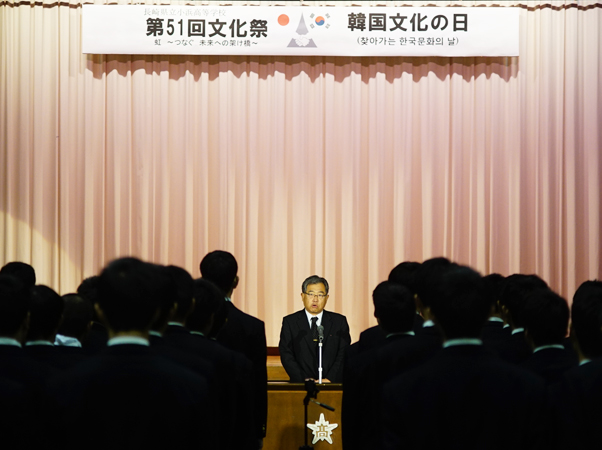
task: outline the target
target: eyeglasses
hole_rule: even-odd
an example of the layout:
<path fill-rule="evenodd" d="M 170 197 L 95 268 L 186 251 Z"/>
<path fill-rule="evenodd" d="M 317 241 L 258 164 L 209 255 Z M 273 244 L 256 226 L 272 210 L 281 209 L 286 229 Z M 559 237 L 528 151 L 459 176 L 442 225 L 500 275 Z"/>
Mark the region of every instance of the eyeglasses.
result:
<path fill-rule="evenodd" d="M 327 294 L 318 293 L 318 294 L 311 292 L 307 293 L 304 294 L 310 299 L 312 299 L 316 298 L 319 300 L 323 300 L 326 296 Z"/>

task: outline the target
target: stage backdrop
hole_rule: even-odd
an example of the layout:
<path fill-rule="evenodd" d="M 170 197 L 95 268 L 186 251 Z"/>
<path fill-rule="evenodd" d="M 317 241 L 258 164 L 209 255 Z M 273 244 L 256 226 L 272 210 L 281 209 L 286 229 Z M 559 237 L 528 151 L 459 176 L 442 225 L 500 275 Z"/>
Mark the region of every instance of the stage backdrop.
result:
<path fill-rule="evenodd" d="M 265 2 L 261 5 L 402 5 L 515 7 L 520 9 L 520 54 L 519 58 L 206 56 L 129 56 L 83 55 L 81 49 L 81 2 L 46 0 L 3 0 L 0 4 L 0 264 L 19 259 L 35 265 L 39 280 L 63 293 L 74 291 L 82 278 L 95 274 L 112 258 L 128 254 L 159 263 L 180 265 L 199 277 L 198 263 L 207 251 L 229 249 L 239 260 L 241 282 L 233 297 L 238 307 L 266 321 L 268 345 L 277 345 L 282 316 L 301 308 L 300 292 L 302 279 L 317 272 L 332 283 L 328 308 L 348 316 L 354 341 L 361 330 L 373 324 L 371 292 L 398 262 L 443 255 L 487 273 L 537 273 L 569 299 L 581 281 L 601 276 L 602 100 L 602 4 L 591 1 L 417 2 Z"/>

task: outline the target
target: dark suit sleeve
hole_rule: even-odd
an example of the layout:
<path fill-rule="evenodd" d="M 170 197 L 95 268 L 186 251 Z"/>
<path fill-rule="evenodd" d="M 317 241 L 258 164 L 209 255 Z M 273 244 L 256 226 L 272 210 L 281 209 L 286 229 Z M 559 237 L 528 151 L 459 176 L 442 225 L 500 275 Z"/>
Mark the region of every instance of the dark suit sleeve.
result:
<path fill-rule="evenodd" d="M 290 382 L 302 382 L 303 380 L 302 372 L 301 368 L 297 362 L 295 356 L 293 344 L 293 331 L 291 327 L 291 319 L 286 317 L 283 320 L 280 337 L 279 347 L 279 351 L 282 364 L 290 378 Z"/>
<path fill-rule="evenodd" d="M 339 329 L 336 331 L 336 335 L 338 343 L 337 353 L 333 364 L 324 376 L 326 378 L 332 382 L 338 383 L 342 382 L 343 374 L 342 376 L 345 353 L 351 342 L 349 326 L 345 316 L 340 316 L 342 319 Z"/>
<path fill-rule="evenodd" d="M 260 438 L 265 438 L 266 434 L 268 406 L 267 402 L 267 384 L 268 380 L 267 373 L 267 346 L 265 330 L 265 324 L 261 320 L 261 325 L 258 329 L 258 333 L 255 337 L 255 346 L 257 349 L 257 358 L 253 363 L 255 374 L 256 393 L 255 397 L 256 405 L 256 409 L 258 416 L 256 419 L 256 428 Z"/>

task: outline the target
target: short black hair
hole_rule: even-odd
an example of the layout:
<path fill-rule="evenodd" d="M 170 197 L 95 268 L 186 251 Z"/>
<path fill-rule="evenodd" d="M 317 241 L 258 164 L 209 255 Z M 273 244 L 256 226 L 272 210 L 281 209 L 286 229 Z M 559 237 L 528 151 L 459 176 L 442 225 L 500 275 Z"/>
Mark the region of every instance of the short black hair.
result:
<path fill-rule="evenodd" d="M 165 272 L 160 267 L 132 257 L 118 259 L 108 264 L 100 275 L 98 283 L 98 297 L 97 301 L 104 314 L 108 327 L 115 331 L 129 331 L 133 330 L 144 331 L 148 329 L 159 307 L 162 296 L 169 295 L 165 290 L 164 285 Z"/>
<path fill-rule="evenodd" d="M 100 278 L 97 274 L 84 279 L 80 284 L 77 289 L 77 294 L 86 299 L 93 305 L 98 303 L 98 283 Z M 93 308 L 93 320 L 99 323 L 99 319 L 96 315 L 96 312 Z"/>
<path fill-rule="evenodd" d="M 29 308 L 29 291 L 18 278 L 8 275 L 0 275 L 0 336 L 7 337 L 12 337 L 16 334 L 26 318 Z"/>
<path fill-rule="evenodd" d="M 26 263 L 15 261 L 5 264 L 0 270 L 0 275 L 10 275 L 20 280 L 26 288 L 32 288 L 36 283 L 36 276 L 35 269 L 30 265 Z"/>
<path fill-rule="evenodd" d="M 594 280 L 590 280 L 582 283 L 576 291 L 574 295 L 571 310 L 571 316 L 573 333 L 583 354 L 588 358 L 596 358 L 602 356 L 602 332 L 601 327 L 602 303 L 602 281 Z"/>
<path fill-rule="evenodd" d="M 313 275 L 308 277 L 303 281 L 302 286 L 302 293 L 307 293 L 307 287 L 310 285 L 319 284 L 323 284 L 325 289 L 325 293 L 328 294 L 329 290 L 329 285 L 326 279 L 317 275 Z"/>
<path fill-rule="evenodd" d="M 233 286 L 238 270 L 238 265 L 236 260 L 232 254 L 228 252 L 220 250 L 216 250 L 209 253 L 204 257 L 200 264 L 201 277 L 212 282 L 222 291 L 223 295 L 227 294 Z"/>
<path fill-rule="evenodd" d="M 412 330 L 416 313 L 416 307 L 413 295 L 408 288 L 402 285 L 388 281 L 383 281 L 373 291 L 373 300 L 375 309 L 374 314 L 378 319 L 381 327 L 386 333 L 394 333 L 411 331 Z"/>
<path fill-rule="evenodd" d="M 421 303 L 426 307 L 431 306 L 432 301 L 439 296 L 441 277 L 455 265 L 450 260 L 444 257 L 436 257 L 428 260 L 424 261 L 416 271 L 414 277 L 415 287 L 416 293 L 420 299 Z"/>
<path fill-rule="evenodd" d="M 48 286 L 42 285 L 36 285 L 31 290 L 30 313 L 30 322 L 27 336 L 27 340 L 33 340 L 44 339 L 50 335 L 55 333 L 60 324 L 64 308 L 64 302 L 61 296 Z"/>
<path fill-rule="evenodd" d="M 500 299 L 500 304 L 508 309 L 514 326 L 523 328 L 522 311 L 526 301 L 526 297 L 532 292 L 539 289 L 544 289 L 548 288 L 547 283 L 536 275 L 514 274 L 505 278 L 502 289 Z"/>
<path fill-rule="evenodd" d="M 70 293 L 62 296 L 64 303 L 63 320 L 59 328 L 58 333 L 62 335 L 81 339 L 87 331 L 90 323 L 93 319 L 93 305 L 89 300 L 75 293 Z"/>
<path fill-rule="evenodd" d="M 549 289 L 537 289 L 527 295 L 523 311 L 523 321 L 525 329 L 536 347 L 547 345 L 561 344 L 567 333 L 570 313 L 568 305 L 565 299 Z"/>
<path fill-rule="evenodd" d="M 470 267 L 460 266 L 454 266 L 442 275 L 440 283 L 441 288 L 438 295 L 432 300 L 431 309 L 444 334 L 446 339 L 463 338 L 479 338 L 483 326 L 489 315 L 491 305 L 490 301 L 484 294 L 481 275 Z"/>
<path fill-rule="evenodd" d="M 165 269 L 172 279 L 174 291 L 173 292 L 173 299 L 177 304 L 176 316 L 178 319 L 182 319 L 189 313 L 193 303 L 193 292 L 194 280 L 188 271 L 178 266 L 171 265 L 165 267 Z"/>
<path fill-rule="evenodd" d="M 407 261 L 399 264 L 391 270 L 388 277 L 388 281 L 396 283 L 405 286 L 409 289 L 412 294 L 416 294 L 415 283 L 415 275 L 416 271 L 420 268 L 421 264 L 417 262 L 411 262 Z"/>
<path fill-rule="evenodd" d="M 493 273 L 483 277 L 482 281 L 484 290 L 484 294 L 489 298 L 495 308 L 496 313 L 499 313 L 500 306 L 499 303 L 504 282 L 505 277 L 498 273 Z"/>
<path fill-rule="evenodd" d="M 193 286 L 193 295 L 195 302 L 195 308 L 188 317 L 186 323 L 187 328 L 193 331 L 199 331 L 208 326 L 212 316 L 214 316 L 214 325 L 212 329 L 216 327 L 221 328 L 225 320 L 225 316 L 222 318 L 219 314 L 220 308 L 225 306 L 226 301 L 221 291 L 211 282 L 202 278 L 194 281 Z M 216 324 L 216 315 L 219 316 L 217 320 L 221 320 L 222 324 Z M 210 334 L 216 334 L 217 332 Z"/>

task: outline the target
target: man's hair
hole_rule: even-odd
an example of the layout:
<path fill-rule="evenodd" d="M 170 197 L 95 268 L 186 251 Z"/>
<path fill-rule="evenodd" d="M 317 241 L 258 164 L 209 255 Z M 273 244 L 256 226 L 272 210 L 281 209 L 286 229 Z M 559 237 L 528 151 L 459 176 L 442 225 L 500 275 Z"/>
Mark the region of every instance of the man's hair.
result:
<path fill-rule="evenodd" d="M 536 275 L 513 274 L 507 277 L 503 284 L 500 299 L 500 304 L 508 309 L 514 326 L 517 327 L 523 327 L 522 311 L 526 301 L 526 297 L 532 292 L 539 289 L 544 289 L 548 288 L 547 283 Z"/>
<path fill-rule="evenodd" d="M 437 257 L 424 261 L 416 271 L 414 276 L 415 288 L 416 293 L 425 307 L 431 306 L 433 301 L 439 294 L 441 279 L 444 274 L 451 269 L 454 265 L 449 259 L 442 257 Z"/>
<path fill-rule="evenodd" d="M 495 308 L 495 312 L 498 313 L 500 312 L 500 307 L 499 303 L 504 282 L 505 277 L 498 273 L 494 273 L 483 277 L 482 281 L 484 290 L 484 294 L 489 298 Z"/>
<path fill-rule="evenodd" d="M 594 358 L 602 356 L 602 333 L 601 326 L 602 304 L 602 281 L 594 280 L 590 280 L 582 283 L 576 291 L 574 295 L 571 310 L 571 316 L 573 331 L 575 337 L 583 354 L 589 358 Z"/>
<path fill-rule="evenodd" d="M 189 272 L 178 266 L 171 265 L 164 268 L 170 275 L 173 281 L 174 292 L 173 299 L 177 304 L 176 318 L 182 319 L 191 309 L 193 302 L 193 295 L 194 281 Z"/>
<path fill-rule="evenodd" d="M 59 334 L 80 339 L 84 336 L 88 329 L 88 326 L 93 319 L 93 306 L 91 302 L 85 298 L 75 293 L 71 293 L 62 296 L 64 304 L 63 319 L 58 331 Z"/>
<path fill-rule="evenodd" d="M 416 308 L 414 297 L 408 288 L 402 285 L 388 281 L 383 281 L 374 290 L 372 295 L 375 309 L 373 314 L 378 318 L 381 328 L 387 333 L 394 333 L 412 331 Z"/>
<path fill-rule="evenodd" d="M 20 280 L 26 288 L 32 288 L 36 283 L 36 274 L 34 269 L 31 265 L 21 262 L 14 261 L 6 264 L 0 270 L 0 275 L 10 275 Z"/>
<path fill-rule="evenodd" d="M 158 300 L 158 311 L 150 328 L 152 330 L 162 330 L 167 323 L 171 311 L 177 298 L 177 290 L 176 281 L 172 270 L 165 266 L 154 264 L 151 265 L 157 270 L 157 277 L 155 281 L 157 284 L 157 289 L 162 293 Z"/>
<path fill-rule="evenodd" d="M 11 337 L 17 333 L 27 316 L 29 305 L 29 291 L 18 278 L 8 275 L 0 275 L 0 336 Z"/>
<path fill-rule="evenodd" d="M 84 279 L 80 284 L 77 289 L 77 294 L 86 299 L 93 305 L 98 303 L 98 284 L 100 277 L 96 275 Z M 93 321 L 99 322 L 95 309 L 93 307 Z"/>
<path fill-rule="evenodd" d="M 48 286 L 42 285 L 36 285 L 31 289 L 30 312 L 30 322 L 27 336 L 27 340 L 32 340 L 45 339 L 50 335 L 55 333 L 60 324 L 64 308 L 64 302 L 61 296 Z"/>
<path fill-rule="evenodd" d="M 200 263 L 201 277 L 212 282 L 221 290 L 223 295 L 227 294 L 233 286 L 234 281 L 237 275 L 238 269 L 237 261 L 231 253 L 225 251 L 217 250 L 207 254 Z"/>
<path fill-rule="evenodd" d="M 522 313 L 525 330 L 533 341 L 535 347 L 547 345 L 561 344 L 567 333 L 569 320 L 569 308 L 565 299 L 549 289 L 539 289 L 531 292 L 526 298 Z"/>
<path fill-rule="evenodd" d="M 479 273 L 469 267 L 461 266 L 453 266 L 441 278 L 439 294 L 433 298 L 431 309 L 446 338 L 446 339 L 463 338 L 479 338 L 482 328 L 489 314 L 491 304 L 483 292 L 482 279 Z"/>
<path fill-rule="evenodd" d="M 416 291 L 415 286 L 415 275 L 416 271 L 420 268 L 421 264 L 417 262 L 402 262 L 392 269 L 388 277 L 388 281 L 403 285 L 409 289 L 412 294 L 415 294 Z"/>
<path fill-rule="evenodd" d="M 166 276 L 159 266 L 143 262 L 136 258 L 128 257 L 115 260 L 107 265 L 101 274 L 98 283 L 98 303 L 103 312 L 109 328 L 115 331 L 146 330 L 150 327 L 151 322 L 160 305 L 161 298 L 169 294 L 165 287 L 170 284 L 164 282 Z"/>
<path fill-rule="evenodd" d="M 323 284 L 325 289 L 325 293 L 328 294 L 329 290 L 329 285 L 326 279 L 321 277 L 317 275 L 312 275 L 304 280 L 302 284 L 302 293 L 307 293 L 307 287 L 310 285 L 319 284 Z"/>
<path fill-rule="evenodd" d="M 225 306 L 226 301 L 221 291 L 211 282 L 202 278 L 194 281 L 193 286 L 193 295 L 195 302 L 195 308 L 188 317 L 186 323 L 187 328 L 193 331 L 201 331 L 208 325 L 213 314 L 214 317 L 214 327 L 215 325 L 215 316 L 220 309 L 221 304 Z M 219 329 L 225 321 L 224 317 Z"/>

